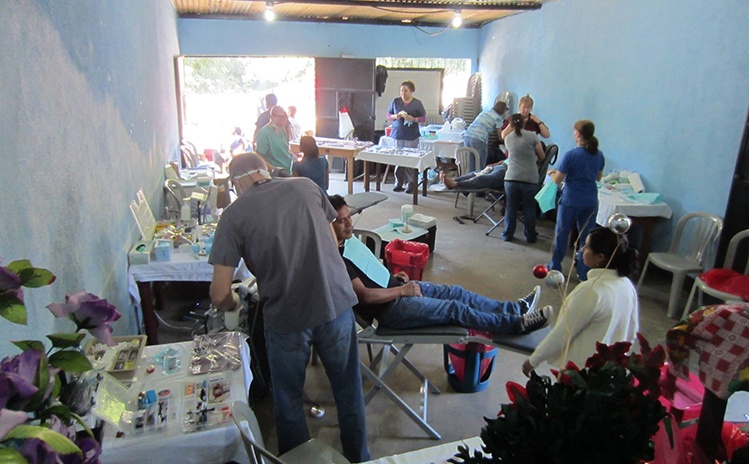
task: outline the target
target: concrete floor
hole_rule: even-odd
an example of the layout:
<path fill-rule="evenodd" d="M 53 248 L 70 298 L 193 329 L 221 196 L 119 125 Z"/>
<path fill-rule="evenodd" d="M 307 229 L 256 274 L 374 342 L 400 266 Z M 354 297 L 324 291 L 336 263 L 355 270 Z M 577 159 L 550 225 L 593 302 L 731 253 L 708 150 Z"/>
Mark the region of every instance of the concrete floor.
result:
<path fill-rule="evenodd" d="M 484 234 L 489 228 L 486 221 L 459 223 L 452 218 L 466 213 L 467 201 L 461 196 L 458 209 L 454 207 L 455 193 L 429 193 L 428 198 L 420 197 L 414 212 L 437 217 L 436 247 L 424 271 L 424 280 L 447 284 L 458 284 L 478 293 L 497 299 L 516 299 L 528 293 L 534 285 L 544 284 L 532 275 L 532 266 L 548 262 L 551 253 L 554 223 L 547 220 L 538 221 L 538 243 L 528 244 L 523 240 L 522 224 L 518 224 L 515 242 L 509 243 L 500 240 L 501 226 L 488 237 Z M 526 356 L 507 351 L 498 352 L 488 388 L 481 392 L 470 394 L 455 393 L 449 386 L 443 364 L 443 347 L 439 345 L 417 345 L 408 357 L 443 393 L 429 396 L 428 421 L 442 436 L 442 440 L 432 440 L 384 395 L 378 394 L 366 408 L 370 451 L 373 459 L 388 455 L 405 452 L 478 435 L 484 423 L 483 418 L 495 416 L 506 399 L 505 384 L 509 380 L 526 383 L 520 368 Z M 641 331 L 652 344 L 664 343 L 666 330 L 676 323 L 666 316 L 670 275 L 650 271 L 640 299 Z M 308 368 L 307 393 L 310 399 L 320 403 L 328 412 L 322 419 L 308 418 L 312 436 L 340 449 L 335 408 L 323 367 L 318 365 Z M 411 203 L 411 196 L 404 193 L 393 193 L 391 183 L 382 186 L 389 199 L 355 217 L 355 228 L 371 229 L 386 224 L 389 218 L 399 218 L 401 205 Z M 418 411 L 420 383 L 406 369 L 398 368 L 390 386 Z M 256 405 L 266 443 L 273 450 L 276 446 L 271 399 L 267 398 Z M 541 303 L 559 307 L 562 300 L 561 293 L 544 286 Z M 329 193 L 346 194 L 346 186 L 342 174 L 332 174 Z M 476 212 L 480 211 L 489 203 L 479 197 L 476 201 Z M 363 191 L 363 183 L 354 182 L 354 192 Z M 569 257 L 564 263 L 566 276 L 570 265 Z M 163 328 L 165 341 L 170 341 L 167 328 Z M 573 276 L 568 292 L 578 283 Z M 548 373 L 549 366 L 539 367 L 539 372 Z M 189 337 L 189 331 L 173 337 Z"/>

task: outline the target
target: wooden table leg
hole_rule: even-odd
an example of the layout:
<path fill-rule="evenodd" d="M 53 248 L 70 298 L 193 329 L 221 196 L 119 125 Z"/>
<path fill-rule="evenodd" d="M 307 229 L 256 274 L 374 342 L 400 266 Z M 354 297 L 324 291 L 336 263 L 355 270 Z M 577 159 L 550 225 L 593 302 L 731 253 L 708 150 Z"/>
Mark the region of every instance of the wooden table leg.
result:
<path fill-rule="evenodd" d="M 351 157 L 345 157 L 347 166 L 348 186 L 348 193 L 350 196 L 353 192 L 354 167 L 354 160 L 353 156 Z"/>
<path fill-rule="evenodd" d="M 365 192 L 369 192 L 370 187 L 369 170 L 369 162 L 365 161 L 364 162 L 364 180 L 363 178 Z"/>
<path fill-rule="evenodd" d="M 655 217 L 631 217 L 633 225 L 642 228 L 642 240 L 640 245 L 639 254 L 640 266 L 643 266 L 652 246 L 652 237 L 654 224 L 657 218 Z"/>
<path fill-rule="evenodd" d="M 700 413 L 695 442 L 702 451 L 709 462 L 714 462 L 719 455 L 722 448 L 722 440 L 721 436 L 727 401 L 720 398 L 708 389 L 706 389 L 703 397 L 702 408 Z"/>
<path fill-rule="evenodd" d="M 413 205 L 418 205 L 418 201 L 419 173 L 418 169 L 413 169 L 413 177 L 414 175 L 413 184 Z"/>
<path fill-rule="evenodd" d="M 429 168 L 426 168 L 422 173 L 422 178 L 423 176 L 422 183 L 422 194 L 425 198 L 427 196 L 428 178 L 428 172 Z"/>
<path fill-rule="evenodd" d="M 141 300 L 141 306 L 143 314 L 143 320 L 147 337 L 147 345 L 155 345 L 159 344 L 158 335 L 158 329 L 159 323 L 155 313 L 154 300 L 154 294 L 151 286 L 151 282 L 137 282 L 137 284 Z"/>
<path fill-rule="evenodd" d="M 375 163 L 376 169 L 376 190 L 379 191 L 381 190 L 381 180 L 380 176 L 381 170 L 381 164 L 379 163 Z M 382 179 L 382 183 L 384 183 L 385 179 Z"/>

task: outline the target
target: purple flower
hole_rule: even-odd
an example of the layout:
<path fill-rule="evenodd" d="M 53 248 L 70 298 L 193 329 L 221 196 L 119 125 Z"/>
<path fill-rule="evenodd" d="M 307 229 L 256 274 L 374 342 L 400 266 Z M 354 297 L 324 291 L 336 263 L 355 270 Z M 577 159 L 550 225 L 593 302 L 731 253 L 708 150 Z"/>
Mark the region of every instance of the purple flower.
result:
<path fill-rule="evenodd" d="M 39 391 L 39 388 L 35 385 L 39 364 L 42 355 L 41 351 L 30 349 L 18 355 L 4 358 L 0 363 L 0 408 L 7 408 L 15 410 L 23 410 L 31 397 Z"/>
<path fill-rule="evenodd" d="M 14 296 L 20 300 L 23 304 L 23 292 L 21 288 L 21 278 L 15 273 L 0 265 L 0 295 Z"/>
<path fill-rule="evenodd" d="M 31 463 L 40 464 L 56 464 L 58 461 L 59 454 L 48 444 L 43 440 L 34 438 L 24 440 L 18 451 L 23 456 Z"/>
<path fill-rule="evenodd" d="M 75 444 L 82 450 L 82 455 L 74 453 L 68 454 L 62 456 L 62 464 L 100 464 L 99 456 L 101 455 L 102 451 L 100 444 L 92 437 L 87 436 L 85 437 L 76 439 Z"/>
<path fill-rule="evenodd" d="M 88 330 L 92 335 L 102 342 L 111 346 L 115 345 L 111 335 L 113 330 L 109 323 L 118 320 L 121 316 L 115 307 L 108 303 L 106 299 L 102 299 L 83 290 L 73 294 L 66 295 L 65 303 L 52 303 L 46 307 L 57 317 L 68 317 L 76 323 L 77 330 L 84 329 Z"/>
<path fill-rule="evenodd" d="M 28 420 L 28 414 L 22 411 L 17 411 L 6 409 L 0 409 L 0 440 L 2 440 L 8 432 L 16 426 L 22 424 Z"/>

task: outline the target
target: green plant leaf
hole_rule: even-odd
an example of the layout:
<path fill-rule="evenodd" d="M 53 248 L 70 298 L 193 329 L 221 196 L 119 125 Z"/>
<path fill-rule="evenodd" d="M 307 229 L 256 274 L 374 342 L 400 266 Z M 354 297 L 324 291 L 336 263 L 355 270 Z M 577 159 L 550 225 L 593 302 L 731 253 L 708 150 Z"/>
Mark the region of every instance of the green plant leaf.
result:
<path fill-rule="evenodd" d="M 11 343 L 18 347 L 23 351 L 25 351 L 28 349 L 34 349 L 40 351 L 44 353 L 46 349 L 44 345 L 41 341 L 35 340 L 21 340 L 17 341 L 12 341 Z"/>
<path fill-rule="evenodd" d="M 4 464 L 28 464 L 28 462 L 19 452 L 12 448 L 2 447 L 0 450 L 0 461 Z"/>
<path fill-rule="evenodd" d="M 49 363 L 53 366 L 64 370 L 68 372 L 84 372 L 92 369 L 92 365 L 86 356 L 81 352 L 73 350 L 64 350 L 56 352 L 49 357 Z"/>
<path fill-rule="evenodd" d="M 43 421 L 49 419 L 52 415 L 57 416 L 60 420 L 64 421 L 68 425 L 70 425 L 71 420 L 75 419 L 73 414 L 68 407 L 62 404 L 56 404 L 45 409 L 39 413 L 39 419 Z"/>
<path fill-rule="evenodd" d="M 19 425 L 9 431 L 5 438 L 16 439 L 21 439 L 36 438 L 44 441 L 59 453 L 64 454 L 76 453 L 81 454 L 81 450 L 68 438 L 60 434 L 45 427 L 33 425 Z"/>
<path fill-rule="evenodd" d="M 35 386 L 39 387 L 39 391 L 33 395 L 27 404 L 24 410 L 30 412 L 35 411 L 40 407 L 44 400 L 50 379 L 49 362 L 46 355 L 42 355 L 39 362 L 37 377 L 35 380 Z"/>
<path fill-rule="evenodd" d="M 56 276 L 48 270 L 43 268 L 34 268 L 29 260 L 18 260 L 10 263 L 6 268 L 18 275 L 21 281 L 21 285 L 30 288 L 36 288 L 48 285 L 54 282 L 56 278 Z"/>
<path fill-rule="evenodd" d="M 25 305 L 19 298 L 14 295 L 6 294 L 2 294 L 0 297 L 0 315 L 11 322 L 18 324 L 25 325 L 27 324 L 27 311 Z"/>
<path fill-rule="evenodd" d="M 58 348 L 66 348 L 75 346 L 79 345 L 80 341 L 86 336 L 82 333 L 56 333 L 47 335 L 47 336 L 52 342 L 53 347 Z"/>

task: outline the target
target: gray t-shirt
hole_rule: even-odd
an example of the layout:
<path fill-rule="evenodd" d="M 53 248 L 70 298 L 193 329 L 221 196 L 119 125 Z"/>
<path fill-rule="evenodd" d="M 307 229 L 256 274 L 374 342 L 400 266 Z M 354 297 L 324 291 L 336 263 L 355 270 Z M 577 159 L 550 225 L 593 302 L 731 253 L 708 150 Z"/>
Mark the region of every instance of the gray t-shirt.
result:
<path fill-rule="evenodd" d="M 242 257 L 249 269 L 257 278 L 260 297 L 265 302 L 264 311 L 265 328 L 279 332 L 292 332 L 308 329 L 332 320 L 358 302 L 345 267 L 340 257 L 330 226 L 337 214 L 320 188 L 307 178 L 273 179 L 266 183 L 253 186 L 224 211 L 217 227 L 209 263 L 236 267 Z"/>
<path fill-rule="evenodd" d="M 536 134 L 532 132 L 522 129 L 521 132 L 522 136 L 518 136 L 513 130 L 505 139 L 505 144 L 508 150 L 509 156 L 508 168 L 505 177 L 505 181 L 515 181 L 531 183 L 538 183 L 538 170 L 536 153 L 535 149 L 536 145 L 540 143 Z"/>

